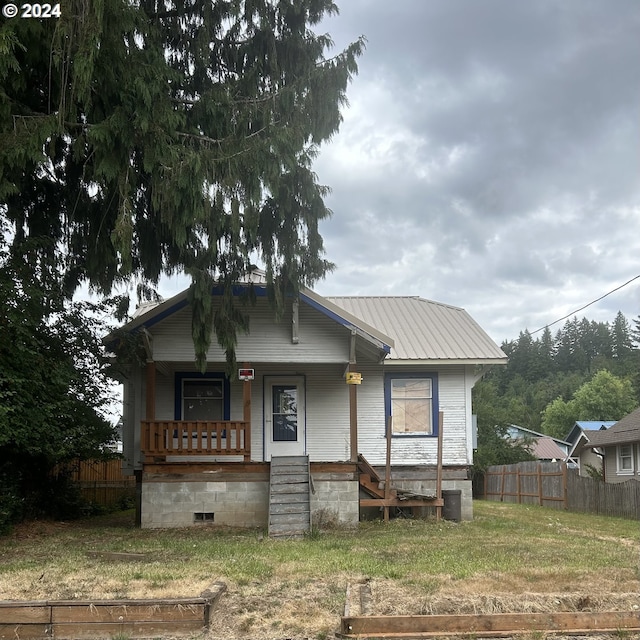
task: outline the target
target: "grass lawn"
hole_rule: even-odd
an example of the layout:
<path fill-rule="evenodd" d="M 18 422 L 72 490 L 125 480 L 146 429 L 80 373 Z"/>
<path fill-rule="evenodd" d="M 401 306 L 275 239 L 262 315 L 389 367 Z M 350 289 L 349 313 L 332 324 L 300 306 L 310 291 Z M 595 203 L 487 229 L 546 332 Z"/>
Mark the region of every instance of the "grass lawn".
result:
<path fill-rule="evenodd" d="M 281 638 L 294 636 L 320 638 L 332 636 L 344 607 L 347 584 L 369 582 L 375 614 L 514 611 L 523 610 L 594 610 L 640 608 L 640 527 L 634 521 L 563 512 L 532 506 L 476 502 L 474 522 L 462 523 L 408 520 L 362 523 L 357 530 L 335 530 L 319 532 L 302 541 L 271 541 L 260 531 L 222 530 L 206 526 L 175 530 L 134 530 L 132 513 L 71 523 L 29 523 L 0 539 L 0 600 L 170 597 L 196 596 L 214 581 L 222 580 L 229 585 L 209 638 Z M 89 552 L 145 553 L 143 560 L 117 562 Z"/>

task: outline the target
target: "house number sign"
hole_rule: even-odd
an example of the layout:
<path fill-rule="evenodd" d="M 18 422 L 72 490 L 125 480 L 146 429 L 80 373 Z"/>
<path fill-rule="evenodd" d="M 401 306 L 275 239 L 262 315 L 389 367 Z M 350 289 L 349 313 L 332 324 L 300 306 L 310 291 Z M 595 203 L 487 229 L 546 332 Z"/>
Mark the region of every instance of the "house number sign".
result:
<path fill-rule="evenodd" d="M 356 384 L 358 385 L 362 383 L 362 375 L 361 373 L 351 372 L 347 372 L 346 375 L 346 383 L 352 385 Z"/>

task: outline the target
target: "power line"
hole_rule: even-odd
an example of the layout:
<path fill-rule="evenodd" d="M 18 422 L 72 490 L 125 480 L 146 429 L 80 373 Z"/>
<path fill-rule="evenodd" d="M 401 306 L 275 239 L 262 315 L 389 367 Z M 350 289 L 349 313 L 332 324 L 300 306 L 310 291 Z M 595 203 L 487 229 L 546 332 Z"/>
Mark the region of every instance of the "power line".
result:
<path fill-rule="evenodd" d="M 560 322 L 567 319 L 572 316 L 605 298 L 611 294 L 621 289 L 639 278 L 640 278 L 640 273 L 626 282 L 610 291 L 605 294 L 570 313 L 565 316 L 546 325 L 534 331 L 530 332 L 531 335 L 543 330 Z"/>

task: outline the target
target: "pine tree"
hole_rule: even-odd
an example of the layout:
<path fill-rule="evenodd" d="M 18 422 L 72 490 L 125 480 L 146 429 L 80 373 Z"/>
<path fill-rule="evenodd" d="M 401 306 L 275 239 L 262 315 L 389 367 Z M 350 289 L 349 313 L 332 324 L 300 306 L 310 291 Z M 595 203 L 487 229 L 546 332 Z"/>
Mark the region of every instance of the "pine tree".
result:
<path fill-rule="evenodd" d="M 237 331 L 243 327 L 243 316 L 232 295 L 225 295 L 214 309 L 209 292 L 215 280 L 227 288 L 250 270 L 256 258 L 264 264 L 275 301 L 322 276 L 332 266 L 325 258 L 317 223 L 330 214 L 323 201 L 328 189 L 319 184 L 311 166 L 319 146 L 337 132 L 348 85 L 364 46 L 362 38 L 330 58 L 331 37 L 314 33 L 312 28 L 338 9 L 330 0 L 229 0 L 166 3 L 120 0 L 68 0 L 59 19 L 5 21 L 0 27 L 0 197 L 2 216 L 11 223 L 14 256 L 22 255 L 26 240 L 44 239 L 32 265 L 37 278 L 58 279 L 57 257 L 64 257 L 60 284 L 69 297 L 83 281 L 104 295 L 121 283 L 136 282 L 141 295 L 151 296 L 161 275 L 182 272 L 190 275 L 194 341 L 199 365 L 204 368 L 212 327 L 233 362 Z"/>
<path fill-rule="evenodd" d="M 630 354 L 633 348 L 633 344 L 630 326 L 626 318 L 621 311 L 618 311 L 611 330 L 611 337 L 613 349 L 613 358 L 621 359 Z"/>
<path fill-rule="evenodd" d="M 640 348 L 640 315 L 632 320 L 634 326 L 631 330 L 631 336 L 636 348 Z"/>

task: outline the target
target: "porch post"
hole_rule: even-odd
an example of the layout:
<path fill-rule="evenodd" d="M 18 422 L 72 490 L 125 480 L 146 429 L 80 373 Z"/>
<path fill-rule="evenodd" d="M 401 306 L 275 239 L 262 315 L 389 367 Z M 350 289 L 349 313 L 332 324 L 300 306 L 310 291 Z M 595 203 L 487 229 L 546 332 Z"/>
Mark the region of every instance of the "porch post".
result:
<path fill-rule="evenodd" d="M 350 431 L 350 462 L 358 463 L 358 432 L 357 409 L 357 385 L 353 384 L 349 384 Z M 348 372 L 356 372 L 356 352 L 355 348 L 356 336 L 352 331 L 350 341 L 350 351 Z"/>
<path fill-rule="evenodd" d="M 357 462 L 358 458 L 358 432 L 357 409 L 357 385 L 353 384 L 349 385 L 350 429 L 350 450 L 351 454 L 350 458 L 351 462 Z M 356 368 L 356 364 L 349 364 L 349 372 L 355 372 Z"/>
<path fill-rule="evenodd" d="M 245 451 L 245 461 L 250 461 L 251 445 L 251 380 L 243 380 L 243 422 L 245 422 L 245 441 L 244 445 Z M 245 363 L 243 366 L 250 369 L 250 365 Z"/>
<path fill-rule="evenodd" d="M 156 365 L 154 361 L 148 360 L 146 364 L 146 420 L 151 421 L 155 420 L 156 390 Z"/>

